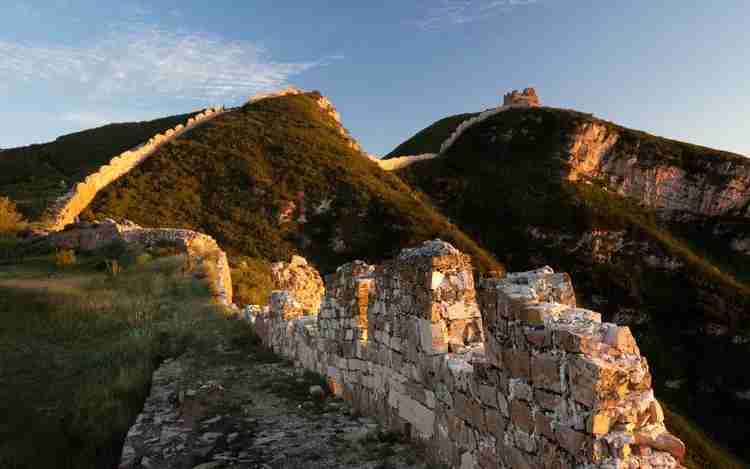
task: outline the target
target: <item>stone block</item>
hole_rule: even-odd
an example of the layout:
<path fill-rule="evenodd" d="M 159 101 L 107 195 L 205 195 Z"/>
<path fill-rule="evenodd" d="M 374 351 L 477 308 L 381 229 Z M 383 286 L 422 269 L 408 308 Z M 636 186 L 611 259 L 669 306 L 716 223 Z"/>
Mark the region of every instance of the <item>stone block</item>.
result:
<path fill-rule="evenodd" d="M 559 393 L 563 392 L 562 366 L 561 357 L 546 353 L 531 356 L 531 381 L 534 387 Z"/>
<path fill-rule="evenodd" d="M 498 410 L 484 408 L 484 426 L 485 430 L 500 440 L 504 439 L 504 434 L 508 421 Z"/>
<path fill-rule="evenodd" d="M 554 429 L 555 438 L 563 449 L 564 449 L 578 461 L 587 460 L 591 454 L 593 449 L 593 439 L 585 434 L 572 429 L 571 428 L 559 426 Z"/>
<path fill-rule="evenodd" d="M 520 430 L 528 434 L 534 433 L 534 421 L 531 408 L 527 402 L 515 399 L 511 402 L 510 411 L 510 419 L 513 425 Z"/>
<path fill-rule="evenodd" d="M 475 428 L 481 428 L 483 424 L 483 415 L 481 406 L 479 402 L 464 394 L 464 393 L 459 392 L 454 394 L 454 407 L 456 415 L 466 421 Z"/>
<path fill-rule="evenodd" d="M 542 411 L 537 411 L 534 415 L 535 428 L 535 432 L 544 436 L 550 439 L 554 439 L 553 422 L 552 414 L 547 414 Z"/>
<path fill-rule="evenodd" d="M 504 366 L 509 372 L 511 377 L 526 380 L 530 380 L 530 355 L 528 351 L 515 349 L 507 349 L 503 351 L 503 362 Z"/>
<path fill-rule="evenodd" d="M 606 408 L 616 406 L 627 392 L 628 374 L 615 365 L 596 358 L 575 356 L 568 361 L 568 372 L 571 395 L 576 401 L 591 408 Z"/>

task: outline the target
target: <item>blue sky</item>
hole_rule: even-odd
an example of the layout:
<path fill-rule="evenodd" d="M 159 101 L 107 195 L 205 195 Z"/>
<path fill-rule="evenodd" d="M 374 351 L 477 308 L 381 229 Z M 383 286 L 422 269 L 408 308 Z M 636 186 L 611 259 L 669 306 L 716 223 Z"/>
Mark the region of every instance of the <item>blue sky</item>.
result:
<path fill-rule="evenodd" d="M 343 117 L 344 123 L 368 151 L 380 156 L 423 127 L 446 115 L 484 109 L 497 104 L 503 91 L 535 85 L 544 104 L 590 112 L 602 118 L 659 135 L 750 155 L 750 78 L 750 5 L 744 0 L 697 1 L 693 0 L 462 0 L 303 1 L 169 0 L 149 1 L 53 0 L 39 1 L 2 0 L 0 10 L 0 148 L 51 140 L 62 134 L 111 122 L 149 119 L 215 104 L 237 105 L 256 93 L 290 85 L 319 90 L 330 97 Z"/>

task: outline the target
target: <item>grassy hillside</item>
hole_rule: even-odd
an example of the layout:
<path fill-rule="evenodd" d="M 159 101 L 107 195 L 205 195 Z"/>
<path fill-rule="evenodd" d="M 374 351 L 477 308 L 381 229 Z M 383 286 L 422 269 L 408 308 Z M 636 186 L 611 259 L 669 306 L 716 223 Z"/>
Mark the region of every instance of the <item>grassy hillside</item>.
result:
<path fill-rule="evenodd" d="M 750 460 L 744 437 L 749 430 L 750 405 L 736 398 L 733 392 L 750 388 L 750 377 L 734 364 L 750 358 L 750 345 L 731 342 L 729 337 L 708 337 L 700 332 L 708 320 L 728 323 L 735 331 L 748 326 L 748 317 L 737 313 L 747 308 L 750 289 L 732 273 L 717 268 L 707 257 L 699 241 L 681 239 L 652 216 L 629 201 L 609 193 L 598 184 L 572 184 L 565 182 L 566 162 L 561 157 L 571 132 L 591 115 L 545 108 L 511 110 L 493 117 L 467 131 L 442 158 L 419 162 L 398 172 L 404 179 L 427 194 L 452 220 L 505 263 L 509 270 L 523 270 L 545 264 L 572 273 L 582 304 L 604 312 L 606 318 L 623 311 L 645 312 L 650 322 L 634 328 L 644 352 L 652 364 L 658 393 L 727 445 Z M 589 233 L 623 232 L 625 244 L 608 262 L 596 262 L 578 243 Z M 655 251 L 660 257 L 677 259 L 683 266 L 675 270 L 650 266 L 643 259 Z M 422 153 L 440 143 L 426 141 L 424 147 L 412 146 L 409 152 Z M 671 155 L 670 141 L 657 141 L 660 152 Z M 689 161 L 684 145 L 674 141 L 682 161 Z M 681 389 L 666 389 L 667 381 L 684 380 Z"/>
<path fill-rule="evenodd" d="M 143 122 L 111 124 L 63 136 L 52 142 L 4 150 L 0 155 L 0 196 L 7 196 L 15 201 L 26 218 L 33 220 L 38 217 L 54 198 L 66 192 L 74 183 L 79 181 L 118 154 L 146 141 L 152 136 L 187 120 L 192 114 L 184 114 Z"/>
<path fill-rule="evenodd" d="M 229 321 L 212 303 L 207 284 L 180 273 L 184 260 L 174 257 L 150 258 L 141 254 L 138 261 L 115 277 L 106 275 L 99 267 L 112 253 L 102 252 L 88 257 L 79 256 L 77 264 L 61 269 L 55 266 L 54 256 L 37 256 L 20 263 L 4 263 L 0 272 L 0 383 L 0 467 L 18 469 L 56 468 L 77 469 L 117 467 L 125 434 L 139 412 L 149 391 L 152 370 L 161 360 L 178 355 L 187 349 L 212 350 L 219 334 L 230 337 L 244 333 L 239 322 Z"/>
<path fill-rule="evenodd" d="M 448 117 L 440 120 L 422 130 L 406 141 L 398 146 L 392 151 L 382 158 L 387 159 L 402 156 L 415 155 L 425 153 L 438 153 L 442 142 L 446 140 L 458 126 L 462 122 L 478 114 L 479 113 L 467 113 Z"/>
<path fill-rule="evenodd" d="M 99 194 L 87 216 L 128 218 L 142 225 L 191 228 L 212 235 L 230 255 L 238 302 L 262 302 L 270 288 L 268 262 L 286 260 L 294 253 L 303 254 L 325 273 L 346 262 L 359 259 L 375 262 L 392 256 L 401 249 L 439 236 L 473 255 L 481 269 L 502 268 L 492 257 L 433 208 L 429 202 L 395 175 L 381 171 L 372 161 L 347 146 L 336 122 L 320 110 L 315 101 L 319 94 L 311 94 L 263 100 L 219 117 L 188 135 L 163 147 L 143 164 Z"/>

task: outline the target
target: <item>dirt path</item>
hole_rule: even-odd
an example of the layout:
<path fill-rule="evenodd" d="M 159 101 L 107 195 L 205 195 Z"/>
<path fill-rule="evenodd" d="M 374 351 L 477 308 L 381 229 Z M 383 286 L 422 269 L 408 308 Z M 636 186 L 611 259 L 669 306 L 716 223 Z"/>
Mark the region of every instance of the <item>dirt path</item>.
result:
<path fill-rule="evenodd" d="M 217 469 L 221 468 L 296 469 L 426 469 L 420 449 L 392 434 L 384 433 L 373 420 L 353 415 L 345 402 L 328 397 L 321 400 L 310 396 L 309 387 L 320 383 L 319 378 L 261 351 L 249 352 L 221 347 L 209 353 L 193 353 L 164 363 L 155 374 L 151 393 L 140 416 L 128 434 L 124 448 L 121 468 Z"/>

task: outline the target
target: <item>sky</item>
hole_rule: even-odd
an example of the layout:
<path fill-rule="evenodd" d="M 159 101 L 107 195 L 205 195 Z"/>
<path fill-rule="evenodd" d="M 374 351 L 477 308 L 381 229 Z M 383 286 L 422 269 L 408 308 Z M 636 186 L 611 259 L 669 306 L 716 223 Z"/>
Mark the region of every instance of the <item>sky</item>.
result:
<path fill-rule="evenodd" d="M 544 105 L 574 109 L 650 133 L 750 156 L 750 46 L 750 4 L 745 0 L 426 0 L 339 1 L 231 0 L 115 0 L 0 0 L 0 148 L 45 142 L 64 134 L 109 123 L 151 119 L 217 104 L 239 106 L 254 94 L 293 85 L 328 95 L 341 114 L 344 124 L 368 152 L 381 156 L 422 128 L 445 116 L 498 106 L 503 92 L 534 85 Z"/>

